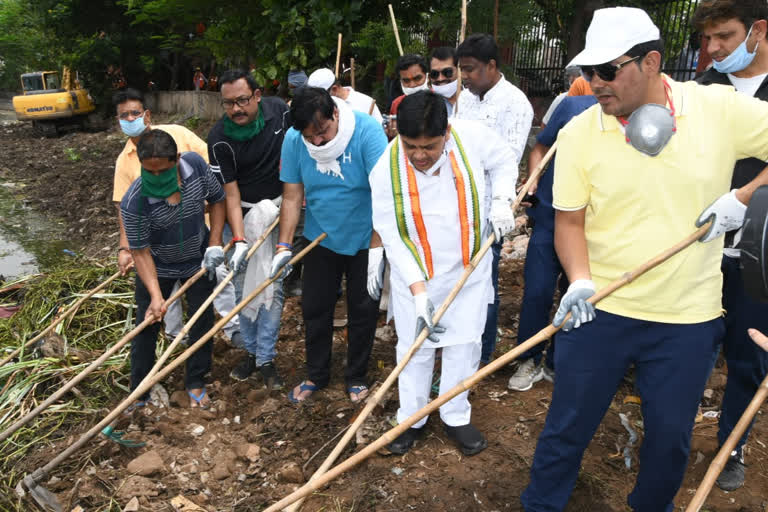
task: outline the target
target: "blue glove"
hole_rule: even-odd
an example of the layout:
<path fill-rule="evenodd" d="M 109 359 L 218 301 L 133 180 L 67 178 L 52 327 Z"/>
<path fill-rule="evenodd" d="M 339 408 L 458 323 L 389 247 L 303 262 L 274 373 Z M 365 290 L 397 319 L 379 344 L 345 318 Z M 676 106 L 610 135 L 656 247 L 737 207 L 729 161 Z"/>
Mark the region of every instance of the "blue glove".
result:
<path fill-rule="evenodd" d="M 439 338 L 435 334 L 442 334 L 447 330 L 439 324 L 433 324 L 434 307 L 426 292 L 422 292 L 414 295 L 414 305 L 417 317 L 415 337 L 418 337 L 423 329 L 427 328 L 428 334 L 427 339 L 432 342 L 439 342 Z"/>
<path fill-rule="evenodd" d="M 207 276 L 212 282 L 216 277 L 216 269 L 224 260 L 225 257 L 222 246 L 211 246 L 206 249 L 201 267 L 207 269 Z"/>
<path fill-rule="evenodd" d="M 273 278 L 279 274 L 278 280 L 283 280 L 289 275 L 292 270 L 293 266 L 288 263 L 293 256 L 292 251 L 288 250 L 276 252 L 273 258 L 271 267 L 270 278 Z"/>
<path fill-rule="evenodd" d="M 571 316 L 561 328 L 566 332 L 574 328 L 578 328 L 583 324 L 593 320 L 596 316 L 596 311 L 593 305 L 586 300 L 595 294 L 595 285 L 591 280 L 579 279 L 570 284 L 566 293 L 562 298 L 553 320 L 554 327 L 560 327 L 563 323 L 567 314 L 570 312 Z"/>

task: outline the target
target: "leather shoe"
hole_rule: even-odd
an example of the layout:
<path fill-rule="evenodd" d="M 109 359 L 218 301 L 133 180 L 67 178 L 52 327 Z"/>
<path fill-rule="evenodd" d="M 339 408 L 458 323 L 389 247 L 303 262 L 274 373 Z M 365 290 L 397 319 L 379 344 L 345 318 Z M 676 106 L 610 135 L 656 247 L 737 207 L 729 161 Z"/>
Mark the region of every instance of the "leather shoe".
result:
<path fill-rule="evenodd" d="M 424 428 L 412 428 L 414 427 L 408 429 L 399 436 L 392 442 L 387 445 L 387 449 L 393 454 L 402 455 L 408 452 L 411 448 L 416 440 L 423 438 Z"/>
<path fill-rule="evenodd" d="M 449 426 L 444 424 L 444 430 L 449 438 L 456 442 L 462 452 L 468 456 L 474 455 L 484 450 L 487 446 L 487 441 L 481 432 L 471 424 L 459 426 Z"/>

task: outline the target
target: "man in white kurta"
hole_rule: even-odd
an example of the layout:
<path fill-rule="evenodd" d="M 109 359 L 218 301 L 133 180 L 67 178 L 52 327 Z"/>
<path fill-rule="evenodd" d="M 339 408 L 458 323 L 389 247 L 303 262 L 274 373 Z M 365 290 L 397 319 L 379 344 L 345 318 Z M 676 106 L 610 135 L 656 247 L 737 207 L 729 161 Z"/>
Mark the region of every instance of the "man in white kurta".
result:
<path fill-rule="evenodd" d="M 490 252 L 484 256 L 438 324 L 432 325 L 433 306 L 443 302 L 485 240 L 494 233 L 499 239 L 515 226 L 510 198 L 503 192 L 513 191 L 517 177 L 516 161 L 509 146 L 492 130 L 475 121 L 454 121 L 449 126 L 442 98 L 432 92 L 424 91 L 405 97 L 398 110 L 398 136 L 391 142 L 369 177 L 372 192 L 374 229 L 380 234 L 391 268 L 392 311 L 398 336 L 397 359 L 402 359 L 424 326 L 430 331 L 430 337 L 414 355 L 399 377 L 400 407 L 396 417 L 400 423 L 428 403 L 436 349 L 442 347 L 441 395 L 478 369 L 488 304 L 493 301 Z M 439 412 L 446 432 L 468 456 L 478 453 L 487 446 L 485 438 L 470 422 L 471 408 L 466 391 L 443 405 Z M 388 446 L 391 452 L 406 453 L 423 431 L 425 417 Z M 491 205 L 484 195 L 486 174 L 491 181 L 493 191 Z"/>

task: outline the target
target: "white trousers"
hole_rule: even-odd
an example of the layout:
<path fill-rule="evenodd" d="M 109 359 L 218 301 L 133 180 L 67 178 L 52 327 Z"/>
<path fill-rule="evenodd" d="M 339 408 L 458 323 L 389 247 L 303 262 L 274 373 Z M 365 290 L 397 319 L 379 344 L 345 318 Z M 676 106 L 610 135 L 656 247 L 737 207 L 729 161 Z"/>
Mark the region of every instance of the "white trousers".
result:
<path fill-rule="evenodd" d="M 430 347 L 430 341 L 426 340 L 422 346 L 413 356 L 399 376 L 398 382 L 400 406 L 397 413 L 397 420 L 400 424 L 428 403 L 432 382 L 436 348 Z M 440 377 L 440 391 L 441 395 L 478 370 L 482 346 L 480 340 L 476 342 L 442 347 L 442 369 Z M 440 416 L 443 422 L 450 426 L 462 426 L 470 423 L 471 407 L 468 398 L 468 391 L 464 391 L 440 407 Z M 409 347 L 399 343 L 396 350 L 398 364 L 405 355 Z M 426 417 L 413 425 L 414 429 L 422 427 L 427 421 Z"/>
<path fill-rule="evenodd" d="M 181 331 L 184 325 L 182 301 L 177 299 L 168 309 L 164 317 L 165 332 L 173 340 Z M 236 303 L 234 285 L 230 282 L 214 299 L 213 303 L 215 309 L 221 317 L 226 316 L 235 307 Z M 226 325 L 223 330 L 226 336 L 231 339 L 233 333 L 239 331 L 239 319 L 237 314 Z M 216 270 L 217 282 L 221 282 L 229 273 L 229 270 L 223 262 Z M 172 290 L 172 294 L 176 293 L 180 287 L 180 281 L 177 281 Z M 207 279 L 207 275 L 200 278 Z"/>

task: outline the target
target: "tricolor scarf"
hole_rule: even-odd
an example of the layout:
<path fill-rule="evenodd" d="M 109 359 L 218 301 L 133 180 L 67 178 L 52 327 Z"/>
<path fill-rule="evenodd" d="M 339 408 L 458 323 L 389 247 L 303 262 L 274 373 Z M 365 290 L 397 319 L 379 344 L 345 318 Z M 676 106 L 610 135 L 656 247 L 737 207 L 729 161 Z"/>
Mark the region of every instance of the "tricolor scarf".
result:
<path fill-rule="evenodd" d="M 427 232 L 422 215 L 418 188 L 414 169 L 406 157 L 398 136 L 390 151 L 390 169 L 395 207 L 395 214 L 400 237 L 413 256 L 428 281 L 434 274 L 432 254 Z M 461 234 L 461 246 L 463 263 L 466 268 L 472 258 L 480 249 L 480 206 L 474 176 L 461 142 L 456 132 L 452 128 L 451 135 L 461 158 L 457 158 L 454 149 L 450 150 L 448 156 L 452 169 L 458 197 L 458 206 Z"/>

